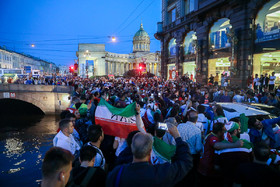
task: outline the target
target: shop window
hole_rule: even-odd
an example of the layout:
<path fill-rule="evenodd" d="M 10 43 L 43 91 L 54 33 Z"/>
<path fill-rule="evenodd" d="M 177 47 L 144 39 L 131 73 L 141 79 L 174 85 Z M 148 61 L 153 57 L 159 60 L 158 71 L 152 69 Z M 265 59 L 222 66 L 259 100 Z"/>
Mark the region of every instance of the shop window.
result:
<path fill-rule="evenodd" d="M 256 26 L 256 38 L 255 42 L 260 42 L 272 40 L 280 38 L 280 1 L 278 0 L 273 0 L 268 3 L 265 4 L 264 7 L 260 10 L 258 14 L 255 22 Z"/>
<path fill-rule="evenodd" d="M 214 24 L 211 28 L 209 35 L 209 44 L 211 49 L 216 49 L 230 47 L 231 45 L 231 41 L 228 35 L 232 27 L 230 23 L 230 20 L 226 18 L 221 18 L 223 19 L 220 19 L 216 22 Z"/>
<path fill-rule="evenodd" d="M 263 75 L 267 73 L 269 75 L 267 76 L 272 75 L 272 72 L 275 72 L 276 80 L 275 84 L 276 83 L 278 86 L 280 83 L 280 52 L 279 51 L 275 52 L 266 53 L 258 54 L 254 54 L 253 60 L 254 59 L 253 69 L 253 73 L 256 74 Z"/>
<path fill-rule="evenodd" d="M 185 55 L 191 54 L 195 54 L 196 52 L 196 39 L 197 41 L 196 33 L 194 31 L 190 31 L 192 32 L 189 32 L 186 36 L 184 40 L 184 51 Z"/>
<path fill-rule="evenodd" d="M 171 39 L 168 45 L 169 52 L 169 56 L 176 56 L 176 39 L 172 38 L 174 39 Z"/>

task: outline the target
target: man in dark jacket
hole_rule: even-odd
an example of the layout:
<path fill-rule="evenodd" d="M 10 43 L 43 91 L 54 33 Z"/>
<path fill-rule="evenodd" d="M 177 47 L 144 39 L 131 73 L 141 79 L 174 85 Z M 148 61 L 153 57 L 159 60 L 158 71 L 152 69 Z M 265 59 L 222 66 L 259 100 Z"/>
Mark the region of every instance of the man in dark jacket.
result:
<path fill-rule="evenodd" d="M 173 136 L 176 142 L 176 147 L 175 160 L 172 164 L 168 163 L 155 165 L 150 165 L 149 162 L 151 154 L 153 142 L 153 138 L 151 135 L 140 132 L 134 135 L 131 147 L 133 155 L 133 162 L 129 164 L 117 166 L 107 177 L 106 186 L 111 187 L 115 186 L 126 187 L 132 187 L 130 186 L 139 187 L 143 187 L 168 186 L 173 186 L 181 180 L 183 179 L 192 168 L 192 157 L 187 143 L 183 142 L 177 129 L 174 125 L 168 123 L 168 129 L 169 133 Z"/>

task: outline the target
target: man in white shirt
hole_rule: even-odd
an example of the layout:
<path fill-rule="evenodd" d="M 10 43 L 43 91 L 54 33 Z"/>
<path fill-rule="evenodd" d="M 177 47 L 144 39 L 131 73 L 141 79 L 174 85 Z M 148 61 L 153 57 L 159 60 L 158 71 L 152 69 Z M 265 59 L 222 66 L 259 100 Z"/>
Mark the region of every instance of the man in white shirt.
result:
<path fill-rule="evenodd" d="M 256 75 L 255 73 L 255 77 L 253 81 L 254 85 L 254 90 L 255 92 L 259 90 L 258 89 L 260 85 L 260 80 L 257 73 Z"/>
<path fill-rule="evenodd" d="M 196 111 L 192 110 L 188 112 L 188 122 L 179 124 L 177 128 L 182 139 L 184 141 L 188 144 L 193 158 L 193 168 L 190 172 L 183 180 L 192 186 L 195 182 L 196 170 L 199 162 L 200 156 L 201 153 L 203 148 L 202 139 L 202 133 L 200 129 L 196 126 L 198 115 Z"/>
<path fill-rule="evenodd" d="M 269 90 L 271 93 L 274 89 L 276 76 L 275 77 L 275 72 L 272 72 L 272 74 L 269 78 Z"/>
<path fill-rule="evenodd" d="M 79 144 L 76 142 L 72 134 L 73 133 L 74 125 L 69 119 L 64 119 L 59 122 L 59 126 L 60 130 L 54 138 L 53 141 L 53 145 L 57 147 L 60 147 L 69 151 L 74 155 L 76 151 L 78 151 L 80 148 Z"/>

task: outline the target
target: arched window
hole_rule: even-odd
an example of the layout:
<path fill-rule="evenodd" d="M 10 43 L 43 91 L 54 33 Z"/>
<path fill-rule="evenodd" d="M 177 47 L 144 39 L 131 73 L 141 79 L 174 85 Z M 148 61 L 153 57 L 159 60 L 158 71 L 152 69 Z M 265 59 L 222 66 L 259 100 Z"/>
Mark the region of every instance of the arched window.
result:
<path fill-rule="evenodd" d="M 231 42 L 229 37 L 227 35 L 232 27 L 228 18 L 222 18 L 215 22 L 213 26 L 211 28 L 209 35 L 209 44 L 211 49 L 217 49 L 221 48 L 230 47 L 231 46 L 230 42 Z"/>
<path fill-rule="evenodd" d="M 190 31 L 186 36 L 184 40 L 184 49 L 185 55 L 190 54 L 195 54 L 196 50 L 195 45 L 195 41 L 197 40 L 196 33 L 194 31 Z"/>
<path fill-rule="evenodd" d="M 256 29 L 256 38 L 255 42 L 260 42 L 272 40 L 280 38 L 280 1 L 278 0 L 272 0 L 264 5 L 264 6 L 259 12 L 257 16 L 255 21 Z"/>
<path fill-rule="evenodd" d="M 172 38 L 169 43 L 168 46 L 169 52 L 169 56 L 176 56 L 176 39 Z"/>

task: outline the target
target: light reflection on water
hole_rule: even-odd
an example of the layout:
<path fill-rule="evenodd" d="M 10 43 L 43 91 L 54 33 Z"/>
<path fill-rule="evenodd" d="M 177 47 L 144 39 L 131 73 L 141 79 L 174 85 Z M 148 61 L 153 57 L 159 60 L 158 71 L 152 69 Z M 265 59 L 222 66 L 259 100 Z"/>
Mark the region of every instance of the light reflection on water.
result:
<path fill-rule="evenodd" d="M 54 116 L 45 116 L 40 120 L 32 121 L 32 118 L 25 119 L 26 117 L 23 119 L 4 120 L 4 125 L 1 121 L 0 130 L 0 182 L 1 186 L 38 186 L 38 183 L 41 179 L 41 168 L 42 160 L 44 156 L 46 151 L 52 146 L 52 140 L 56 132 L 58 122 Z"/>

